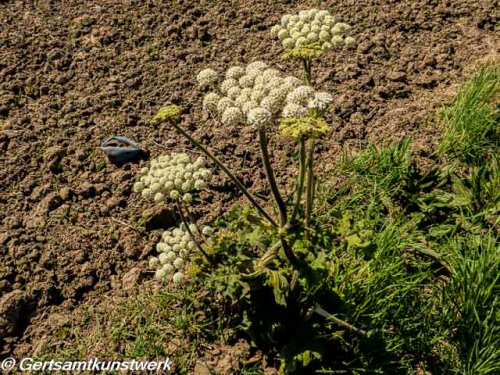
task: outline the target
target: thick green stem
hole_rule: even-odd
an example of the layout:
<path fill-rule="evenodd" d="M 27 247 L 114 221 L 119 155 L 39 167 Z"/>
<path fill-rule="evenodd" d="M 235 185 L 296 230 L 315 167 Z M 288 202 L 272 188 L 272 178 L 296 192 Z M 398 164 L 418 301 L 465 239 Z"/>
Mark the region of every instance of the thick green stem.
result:
<path fill-rule="evenodd" d="M 284 251 L 285 255 L 289 261 L 292 266 L 292 267 L 296 268 L 298 267 L 300 263 L 298 259 L 286 239 L 284 235 L 280 234 L 280 241 Z"/>
<path fill-rule="evenodd" d="M 313 205 L 314 195 L 314 174 L 313 167 L 314 145 L 314 137 L 309 140 L 309 146 L 307 164 L 307 170 L 306 193 L 306 215 L 305 219 L 306 235 L 306 239 L 309 239 L 310 231 L 310 223 Z"/>
<path fill-rule="evenodd" d="M 299 210 L 303 192 L 305 178 L 306 166 L 306 156 L 305 141 L 304 137 L 301 137 L 300 142 L 300 151 L 299 157 L 300 161 L 299 172 L 298 184 L 296 193 L 296 197 L 293 212 L 290 220 L 290 224 L 294 225 L 293 224 L 297 216 Z"/>
<path fill-rule="evenodd" d="M 259 144 L 261 149 L 263 164 L 270 187 L 272 193 L 277 204 L 280 214 L 280 228 L 279 232 L 280 241 L 284 251 L 285 255 L 293 267 L 297 267 L 300 263 L 288 242 L 286 238 L 287 211 L 286 206 L 279 191 L 269 157 L 268 146 L 268 141 L 265 127 L 259 127 L 258 131 L 259 135 Z"/>
<path fill-rule="evenodd" d="M 306 83 L 308 86 L 312 86 L 312 61 L 309 59 L 304 59 L 303 62 L 304 69 L 305 75 L 305 79 Z"/>
<path fill-rule="evenodd" d="M 206 253 L 193 234 L 186 219 L 182 208 L 180 203 L 178 199 L 177 198 L 176 203 L 177 207 L 182 220 L 186 228 L 186 230 L 190 236 L 192 240 L 203 255 L 207 260 L 208 262 L 213 264 L 213 261 L 211 257 Z"/>
<path fill-rule="evenodd" d="M 201 151 L 221 168 L 226 174 L 236 185 L 239 189 L 249 200 L 254 206 L 262 215 L 262 216 L 268 220 L 270 224 L 276 228 L 279 226 L 276 222 L 261 206 L 252 196 L 239 180 L 235 177 L 229 169 L 216 157 L 203 146 L 183 130 L 174 120 L 170 122 L 175 128 L 175 129 L 187 139 L 197 148 Z"/>
<path fill-rule="evenodd" d="M 277 185 L 273 169 L 270 162 L 268 148 L 268 141 L 265 127 L 261 126 L 258 130 L 259 138 L 259 144 L 260 146 L 263 164 L 272 194 L 277 205 L 280 215 L 280 226 L 283 227 L 287 224 L 287 211 L 286 206 L 279 191 L 278 185 Z"/>

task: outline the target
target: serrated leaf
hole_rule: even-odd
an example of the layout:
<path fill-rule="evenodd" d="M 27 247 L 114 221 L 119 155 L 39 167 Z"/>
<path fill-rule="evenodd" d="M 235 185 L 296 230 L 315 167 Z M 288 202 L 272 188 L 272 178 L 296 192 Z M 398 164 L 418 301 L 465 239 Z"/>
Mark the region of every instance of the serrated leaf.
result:
<path fill-rule="evenodd" d="M 265 236 L 260 228 L 256 228 L 251 232 L 242 234 L 241 239 L 243 242 L 247 242 L 248 243 L 252 246 L 260 246 L 264 245 L 265 240 Z"/>

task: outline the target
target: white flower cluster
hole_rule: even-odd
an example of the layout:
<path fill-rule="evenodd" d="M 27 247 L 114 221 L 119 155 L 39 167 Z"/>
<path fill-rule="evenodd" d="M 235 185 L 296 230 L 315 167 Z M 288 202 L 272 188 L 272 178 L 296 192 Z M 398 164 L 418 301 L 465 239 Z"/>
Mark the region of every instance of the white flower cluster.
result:
<path fill-rule="evenodd" d="M 202 71 L 197 75 L 197 79 L 201 87 L 207 87 L 212 85 L 216 83 L 218 79 L 218 76 L 216 72 L 212 69 L 206 69 Z"/>
<path fill-rule="evenodd" d="M 331 95 L 326 93 L 317 93 L 313 88 L 304 85 L 300 79 L 292 76 L 282 77 L 279 71 L 268 67 L 265 63 L 258 61 L 249 64 L 246 68 L 237 66 L 229 68 L 226 73 L 225 78 L 218 87 L 213 84 L 214 91 L 206 94 L 203 100 L 203 108 L 210 113 L 220 115 L 222 124 L 232 126 L 244 123 L 256 126 L 265 126 L 271 123 L 275 116 L 300 118 L 308 115 L 308 108 L 316 108 L 323 111 L 332 100 Z"/>
<path fill-rule="evenodd" d="M 281 19 L 281 23 L 276 25 L 271 28 L 272 35 L 280 39 L 285 49 L 291 49 L 298 46 L 312 43 L 319 42 L 323 51 L 328 51 L 335 47 L 339 47 L 343 45 L 350 47 L 355 44 L 355 39 L 347 35 L 349 34 L 351 27 L 344 23 L 336 23 L 335 18 L 326 10 L 310 9 L 301 11 L 296 15 L 286 14 Z"/>
<path fill-rule="evenodd" d="M 185 279 L 185 275 L 181 272 L 190 253 L 197 246 L 184 226 L 179 227 L 181 228 L 176 228 L 171 231 L 169 230 L 163 232 L 161 241 L 155 246 L 160 256 L 150 258 L 149 262 L 150 268 L 156 268 L 155 278 L 162 280 L 166 278 L 167 275 L 173 275 L 173 281 L 175 284 L 179 284 Z M 191 224 L 190 229 L 192 233 L 196 233 L 197 229 L 195 225 Z"/>
<path fill-rule="evenodd" d="M 179 284 L 183 282 L 185 278 L 183 270 L 191 252 L 196 249 L 196 244 L 189 233 L 189 230 L 193 236 L 198 233 L 198 227 L 194 224 L 190 224 L 188 231 L 183 223 L 180 227 L 163 232 L 161 241 L 156 246 L 159 256 L 150 258 L 149 262 L 149 266 L 156 269 L 155 278 L 163 281 L 168 275 L 172 275 L 173 284 Z M 202 229 L 202 233 L 207 236 L 213 235 L 213 228 L 206 226 Z"/>
<path fill-rule="evenodd" d="M 141 193 L 144 198 L 152 200 L 158 203 L 165 201 L 168 198 L 175 200 L 182 198 L 185 202 L 189 202 L 193 199 L 191 192 L 195 190 L 203 190 L 212 177 L 212 173 L 210 169 L 206 168 L 206 160 L 199 156 L 193 164 L 186 153 L 173 153 L 170 155 L 165 155 L 151 161 L 150 168 L 145 167 L 141 171 L 141 176 L 139 181 L 135 183 L 133 188 L 135 192 Z"/>

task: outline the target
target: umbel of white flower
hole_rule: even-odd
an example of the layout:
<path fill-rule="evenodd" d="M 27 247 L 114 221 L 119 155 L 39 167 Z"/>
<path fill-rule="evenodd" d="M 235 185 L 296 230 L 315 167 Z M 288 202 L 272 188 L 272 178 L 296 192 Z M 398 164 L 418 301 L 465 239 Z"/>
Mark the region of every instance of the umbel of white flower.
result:
<path fill-rule="evenodd" d="M 205 87 L 210 86 L 216 83 L 218 79 L 218 76 L 216 72 L 212 69 L 205 69 L 198 74 L 197 79 L 199 83 L 202 87 Z"/>
<path fill-rule="evenodd" d="M 191 237 L 190 232 L 195 236 L 198 232 L 198 227 L 194 224 L 189 224 L 189 231 L 182 223 L 181 226 L 172 230 L 168 230 L 163 232 L 160 242 L 156 245 L 156 249 L 159 255 L 149 259 L 149 267 L 156 269 L 155 278 L 163 281 L 169 275 L 173 275 L 172 279 L 175 284 L 180 284 L 185 278 L 183 271 L 191 253 L 196 249 L 196 244 Z M 205 235 L 212 235 L 214 230 L 206 225 L 201 232 Z"/>
<path fill-rule="evenodd" d="M 335 47 L 340 47 L 344 45 L 350 47 L 355 45 L 355 39 L 349 35 L 351 28 L 348 24 L 337 22 L 333 16 L 326 10 L 311 9 L 300 11 L 297 15 L 287 14 L 282 17 L 280 23 L 271 28 L 272 35 L 280 39 L 285 49 L 290 49 L 302 45 L 319 42 L 323 51 L 328 51 Z"/>
<path fill-rule="evenodd" d="M 270 68 L 265 62 L 258 61 L 249 64 L 245 67 L 235 66 L 230 68 L 226 71 L 225 78 L 219 85 L 214 84 L 210 87 L 214 90 L 205 95 L 203 101 L 204 110 L 221 119 L 223 125 L 234 126 L 240 124 L 246 124 L 256 126 L 265 126 L 271 124 L 276 117 L 295 118 L 300 118 L 308 115 L 308 109 L 326 110 L 333 99 L 329 93 L 317 92 L 311 87 L 304 85 L 300 79 L 292 76 L 283 77 L 278 70 Z M 205 86 L 203 82 L 199 81 L 201 86 Z M 201 73 L 197 77 L 206 75 Z"/>
<path fill-rule="evenodd" d="M 158 252 L 159 256 L 150 258 L 149 262 L 150 268 L 156 268 L 155 278 L 162 280 L 166 278 L 167 275 L 173 275 L 173 281 L 177 284 L 181 282 L 184 278 L 182 271 L 190 253 L 196 248 L 196 244 L 191 238 L 189 232 L 183 227 L 181 227 L 163 232 L 161 241 L 157 244 L 156 248 Z M 196 231 L 196 225 L 189 229 Z"/>
<path fill-rule="evenodd" d="M 211 170 L 205 167 L 207 161 L 202 157 L 198 157 L 193 163 L 187 154 L 183 153 L 173 153 L 152 160 L 149 168 L 146 167 L 141 170 L 141 176 L 139 181 L 134 184 L 134 191 L 140 193 L 145 199 L 152 200 L 158 203 L 162 202 L 170 198 L 176 200 L 181 198 L 188 203 L 192 200 L 191 192 L 203 190 L 211 180 L 212 176 Z"/>

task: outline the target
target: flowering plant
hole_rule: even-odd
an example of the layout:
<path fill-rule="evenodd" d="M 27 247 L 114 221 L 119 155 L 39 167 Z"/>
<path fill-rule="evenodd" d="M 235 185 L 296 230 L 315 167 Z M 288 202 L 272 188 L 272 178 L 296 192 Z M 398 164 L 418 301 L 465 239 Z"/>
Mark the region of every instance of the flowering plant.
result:
<path fill-rule="evenodd" d="M 322 117 L 333 99 L 327 92 L 319 92 L 296 77 L 283 75 L 263 62 L 257 61 L 244 66 L 232 66 L 222 76 L 212 69 L 205 69 L 197 75 L 199 86 L 208 90 L 203 99 L 203 107 L 214 119 L 227 126 L 251 126 L 257 131 L 263 166 L 278 215 L 271 215 L 246 188 L 229 168 L 211 152 L 187 133 L 179 124 L 180 107 L 173 105 L 161 109 L 151 122 L 156 124 L 167 122 L 226 173 L 261 216 L 251 215 L 253 222 L 264 230 L 274 234 L 275 240 L 271 250 L 259 255 L 261 260 L 254 262 L 254 267 L 241 269 L 241 277 L 253 279 L 264 276 L 276 290 L 286 289 L 288 282 L 284 282 L 284 275 L 271 271 L 268 265 L 280 257 L 279 249 L 283 249 L 283 255 L 293 272 L 298 272 L 308 267 L 308 263 L 303 254 L 298 254 L 296 247 L 310 246 L 311 218 L 314 196 L 314 175 L 313 166 L 314 140 L 328 132 L 330 127 Z M 146 198 L 161 202 L 167 199 L 172 199 L 183 213 L 181 202 L 191 200 L 191 191 L 202 189 L 212 176 L 210 170 L 205 168 L 205 160 L 199 157 L 193 164 L 186 154 L 174 154 L 169 157 L 164 157 L 152 161 L 150 169 L 143 169 L 140 180 L 135 187 Z M 294 202 L 284 198 L 275 178 L 275 172 L 269 156 L 269 133 L 277 131 L 298 142 L 300 150 L 299 170 Z M 163 265 L 156 274 L 162 277 L 175 271 L 175 264 L 169 263 L 175 256 L 168 247 L 168 252 L 152 262 Z M 184 236 L 191 238 L 190 247 L 196 246 L 212 262 L 213 248 L 207 252 L 197 241 L 186 225 L 187 232 Z M 297 239 L 298 227 L 305 235 L 304 241 Z M 276 292 L 276 297 L 281 303 L 285 302 L 282 292 Z M 301 208 L 305 189 L 305 210 Z M 160 246 L 160 251 L 170 245 Z"/>
<path fill-rule="evenodd" d="M 203 189 L 213 175 L 202 157 L 192 163 L 186 154 L 175 154 L 152 161 L 150 169 L 144 169 L 135 187 L 145 198 L 161 202 L 170 199 L 176 203 L 184 223 L 184 227 L 165 232 L 162 241 L 158 245 L 159 257 L 151 259 L 151 265 L 159 268 L 156 274 L 160 279 L 175 272 L 174 281 L 179 282 L 183 277 L 178 269 L 184 265 L 185 256 L 198 247 L 207 261 L 200 269 L 205 276 L 206 286 L 215 285 L 215 289 L 233 300 L 259 304 L 269 296 L 252 300 L 248 293 L 271 289 L 276 306 L 298 306 L 298 316 L 302 317 L 313 311 L 326 311 L 318 307 L 321 301 L 328 301 L 334 293 L 319 281 L 328 277 L 328 267 L 324 253 L 315 246 L 320 241 L 319 228 L 313 221 L 315 183 L 314 154 L 316 140 L 328 133 L 330 127 L 324 117 L 334 98 L 329 93 L 317 91 L 312 84 L 312 62 L 335 47 L 352 46 L 355 40 L 349 36 L 350 28 L 347 24 L 336 22 L 329 12 L 312 9 L 295 15 L 284 15 L 280 24 L 273 27 L 271 33 L 280 39 L 286 50 L 284 58 L 303 61 L 305 80 L 285 75 L 260 60 L 244 66 L 231 66 L 223 75 L 210 68 L 202 70 L 196 77 L 200 88 L 207 91 L 202 100 L 202 107 L 215 121 L 229 127 L 248 126 L 254 128 L 257 135 L 263 167 L 273 202 L 273 210 L 263 206 L 226 165 L 208 149 L 182 128 L 180 118 L 181 108 L 175 105 L 162 108 L 152 120 L 153 124 L 168 123 L 228 176 L 254 208 L 229 212 L 230 225 L 223 218 L 219 227 L 223 229 L 213 236 L 210 227 L 202 232 L 213 240 L 205 246 L 196 239 L 200 231 L 184 219 L 182 203 L 192 201 L 191 192 Z M 299 149 L 298 173 L 295 190 L 291 196 L 284 197 L 278 185 L 269 153 L 270 134 L 277 132 L 296 142 Z M 261 308 L 246 311 L 263 320 Z M 282 310 L 275 318 L 280 320 Z M 346 327 L 350 325 L 336 319 Z"/>

